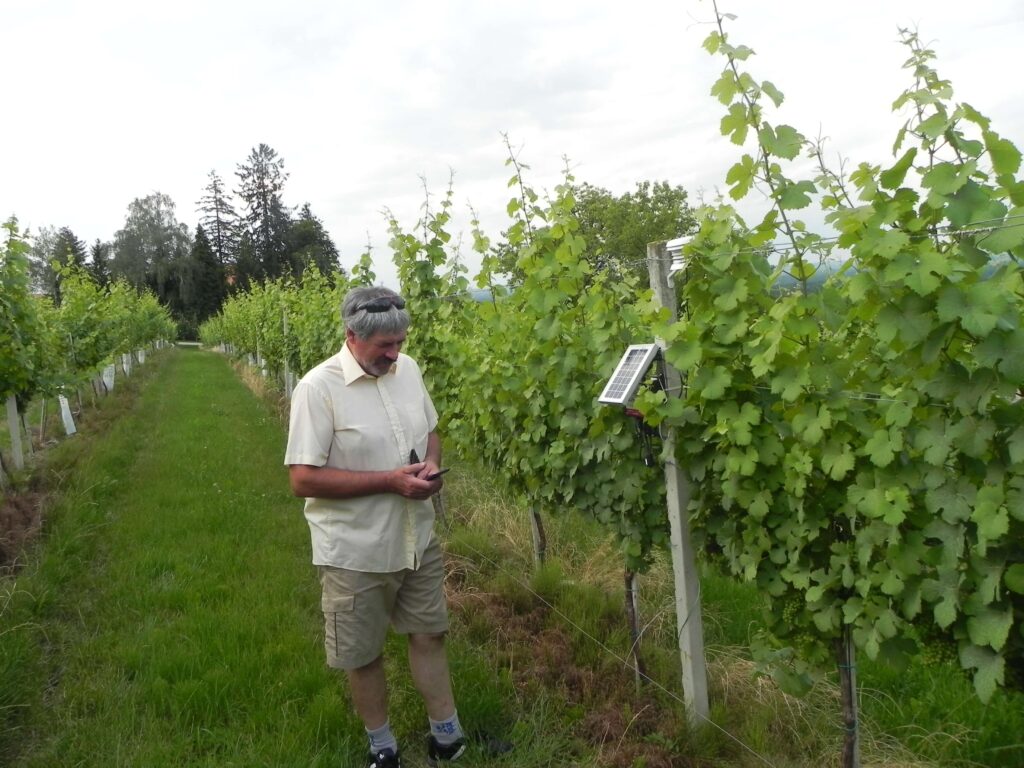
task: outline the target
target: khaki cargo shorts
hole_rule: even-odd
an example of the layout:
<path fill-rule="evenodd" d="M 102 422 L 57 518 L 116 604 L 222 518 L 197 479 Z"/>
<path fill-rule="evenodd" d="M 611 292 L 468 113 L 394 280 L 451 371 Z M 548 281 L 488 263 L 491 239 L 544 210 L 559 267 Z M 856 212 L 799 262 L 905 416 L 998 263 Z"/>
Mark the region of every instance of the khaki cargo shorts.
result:
<path fill-rule="evenodd" d="M 419 570 L 408 569 L 392 573 L 368 573 L 318 565 L 322 591 L 322 606 L 325 622 L 325 647 L 328 666 L 341 669 L 354 669 L 367 665 L 379 656 L 382 651 L 389 625 L 399 634 L 438 634 L 447 632 L 449 624 L 443 585 L 444 576 L 441 549 L 436 540 L 432 540 L 424 553 Z"/>

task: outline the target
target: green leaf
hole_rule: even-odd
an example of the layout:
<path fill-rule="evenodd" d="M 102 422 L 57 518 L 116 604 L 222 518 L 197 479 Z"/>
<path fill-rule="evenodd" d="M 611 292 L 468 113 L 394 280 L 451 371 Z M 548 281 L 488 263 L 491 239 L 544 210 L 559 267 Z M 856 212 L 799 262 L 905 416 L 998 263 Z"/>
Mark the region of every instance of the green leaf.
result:
<path fill-rule="evenodd" d="M 767 122 L 759 132 L 759 139 L 766 153 L 787 159 L 793 159 L 798 156 L 805 141 L 804 137 L 792 127 L 787 125 L 781 125 L 773 129 Z"/>
<path fill-rule="evenodd" d="M 910 403 L 900 400 L 890 404 L 885 410 L 885 422 L 887 426 L 906 427 L 910 422 L 912 418 L 914 409 Z"/>
<path fill-rule="evenodd" d="M 826 430 L 832 426 L 832 418 L 828 407 L 823 405 L 816 409 L 813 405 L 804 408 L 794 416 L 792 422 L 793 430 L 807 445 L 814 445 L 821 441 Z"/>
<path fill-rule="evenodd" d="M 740 45 L 731 48 L 729 55 L 733 58 L 739 61 L 744 61 L 754 54 L 754 50 L 744 45 Z"/>
<path fill-rule="evenodd" d="M 1005 661 L 1003 657 L 990 649 L 973 645 L 962 645 L 960 651 L 960 658 L 961 666 L 967 670 L 976 670 L 973 679 L 975 690 L 981 702 L 987 703 L 997 689 L 1004 681 Z"/>
<path fill-rule="evenodd" d="M 810 375 L 806 368 L 798 368 L 794 366 L 786 366 L 777 372 L 771 379 L 771 391 L 776 394 L 780 394 L 784 401 L 794 401 L 802 392 L 804 387 L 810 385 Z"/>
<path fill-rule="evenodd" d="M 738 279 L 728 274 L 712 283 L 712 291 L 716 296 L 713 302 L 714 307 L 724 313 L 733 311 L 742 302 L 748 297 L 747 285 L 745 279 Z"/>
<path fill-rule="evenodd" d="M 917 151 L 917 147 L 912 147 L 891 167 L 880 174 L 879 179 L 881 186 L 887 189 L 895 189 L 902 184 L 910 167 L 911 167 Z"/>
<path fill-rule="evenodd" d="M 967 626 L 969 637 L 974 644 L 981 646 L 989 646 L 998 651 L 1005 645 L 1011 628 L 1013 624 L 1013 609 L 1011 607 L 1003 611 L 990 608 L 986 608 L 968 619 Z"/>
<path fill-rule="evenodd" d="M 916 293 L 921 296 L 926 296 L 932 293 L 940 287 L 941 281 L 940 277 L 950 274 L 951 268 L 948 256 L 933 249 L 926 249 L 918 252 L 918 260 L 914 268 L 906 278 L 907 285 Z"/>
<path fill-rule="evenodd" d="M 1004 494 L 1001 486 L 985 486 L 978 490 L 971 518 L 977 525 L 979 544 L 983 544 L 995 541 L 1005 535 L 1009 529 L 1009 516 L 1004 504 Z"/>
<path fill-rule="evenodd" d="M 886 497 L 884 489 L 875 487 L 864 490 L 862 495 L 856 506 L 858 511 L 867 516 L 873 518 L 881 518 L 888 514 L 890 510 L 890 505 Z"/>
<path fill-rule="evenodd" d="M 956 617 L 958 610 L 958 606 L 955 591 L 948 590 L 943 593 L 942 599 L 935 605 L 934 612 L 935 620 L 939 627 L 946 628 L 952 624 Z"/>
<path fill-rule="evenodd" d="M 982 337 L 987 336 L 995 327 L 1006 308 L 1006 298 L 999 286 L 991 281 L 985 281 L 967 287 L 966 291 L 957 285 L 949 284 L 941 290 L 936 306 L 938 317 L 944 322 L 959 321 L 962 327 L 970 333 Z"/>
<path fill-rule="evenodd" d="M 955 227 L 963 227 L 970 224 L 981 222 L 989 222 L 1004 217 L 1007 207 L 997 200 L 993 199 L 990 192 L 973 181 L 966 181 L 947 201 L 945 212 L 950 224 Z"/>
<path fill-rule="evenodd" d="M 811 201 L 810 195 L 817 190 L 811 181 L 804 180 L 797 182 L 788 182 L 780 185 L 777 192 L 777 199 L 779 207 L 785 210 L 801 209 L 807 207 Z"/>
<path fill-rule="evenodd" d="M 698 338 L 681 338 L 669 345 L 665 352 L 665 357 L 668 362 L 679 371 L 684 373 L 699 363 L 702 357 L 703 348 Z"/>
<path fill-rule="evenodd" d="M 753 475 L 757 467 L 757 459 L 758 455 L 755 449 L 748 447 L 744 449 L 738 448 L 731 448 L 726 457 L 726 468 L 729 473 L 745 476 Z"/>
<path fill-rule="evenodd" d="M 894 257 L 909 244 L 910 240 L 909 236 L 904 232 L 892 229 L 884 231 L 876 240 L 874 248 L 875 252 L 884 257 L 890 259 Z"/>
<path fill-rule="evenodd" d="M 711 88 L 711 95 L 716 97 L 723 105 L 729 105 L 732 101 L 738 91 L 735 75 L 730 67 L 723 71 L 722 75 Z"/>
<path fill-rule="evenodd" d="M 952 194 L 961 188 L 969 179 L 969 173 L 964 173 L 962 167 L 949 162 L 942 162 L 936 164 L 923 175 L 921 183 L 923 187 L 932 190 L 935 194 L 945 195 Z"/>
<path fill-rule="evenodd" d="M 971 511 L 971 506 L 968 500 L 963 494 L 955 480 L 950 480 L 936 488 L 929 489 L 925 494 L 925 504 L 927 509 L 934 514 L 940 514 L 943 520 L 950 524 L 961 523 L 969 518 Z M 937 465 L 942 465 L 941 461 Z"/>
<path fill-rule="evenodd" d="M 996 174 L 1016 174 L 1021 164 L 1021 153 L 1011 142 L 1000 137 L 994 132 L 985 130 L 982 135 L 984 142 L 992 161 L 993 169 Z"/>
<path fill-rule="evenodd" d="M 943 112 L 939 112 L 922 121 L 918 126 L 918 131 L 926 137 L 930 139 L 934 139 L 942 135 L 946 130 L 950 123 L 949 117 Z"/>
<path fill-rule="evenodd" d="M 731 167 L 726 177 L 726 182 L 732 185 L 729 194 L 734 199 L 740 199 L 748 193 L 756 177 L 757 167 L 753 158 L 745 153 L 740 160 Z"/>
<path fill-rule="evenodd" d="M 992 232 L 978 241 L 978 246 L 991 253 L 1003 253 L 1024 245 L 1024 207 L 1015 207 L 1009 211 L 1005 219 L 999 222 L 994 223 Z"/>
<path fill-rule="evenodd" d="M 691 387 L 699 392 L 702 399 L 712 400 L 721 398 L 732 382 L 732 374 L 726 367 L 718 365 L 713 368 L 704 367 L 699 370 L 693 381 Z"/>
<path fill-rule="evenodd" d="M 1019 426 L 1009 437 L 1007 441 L 1007 447 L 1011 464 L 1017 464 L 1024 463 L 1024 426 Z"/>
<path fill-rule="evenodd" d="M 734 144 L 741 145 L 745 142 L 750 126 L 746 109 L 743 104 L 738 103 L 731 106 L 728 113 L 721 119 L 720 128 L 722 135 L 728 136 Z"/>
<path fill-rule="evenodd" d="M 855 458 L 850 445 L 845 443 L 838 445 L 829 442 L 823 449 L 821 457 L 821 468 L 834 480 L 842 480 L 853 468 L 855 464 Z"/>
<path fill-rule="evenodd" d="M 780 107 L 784 100 L 784 96 L 782 92 L 777 89 L 771 81 L 763 81 L 761 85 L 762 92 L 766 94 L 772 101 L 776 107 Z"/>
<path fill-rule="evenodd" d="M 1024 564 L 1020 563 L 1016 563 L 1008 567 L 1004 576 L 1004 581 L 1008 589 L 1015 593 L 1024 595 Z"/>
<path fill-rule="evenodd" d="M 861 453 L 869 458 L 877 467 L 884 467 L 889 465 L 895 457 L 890 431 L 886 429 L 880 429 L 875 431 L 871 438 L 867 440 Z"/>

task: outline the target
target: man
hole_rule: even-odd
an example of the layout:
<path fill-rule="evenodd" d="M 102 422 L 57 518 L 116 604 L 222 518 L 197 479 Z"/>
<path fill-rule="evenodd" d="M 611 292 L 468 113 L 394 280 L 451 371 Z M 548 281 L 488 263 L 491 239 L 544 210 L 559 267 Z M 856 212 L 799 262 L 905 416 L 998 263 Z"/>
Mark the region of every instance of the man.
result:
<path fill-rule="evenodd" d="M 437 415 L 414 359 L 400 353 L 410 323 L 403 298 L 385 287 L 366 287 L 350 290 L 341 308 L 346 340 L 340 352 L 311 370 L 297 385 L 292 400 L 286 462 L 294 495 L 306 497 L 305 514 L 311 531 L 313 558 L 321 580 L 328 666 L 346 671 L 355 709 L 362 720 L 370 742 L 369 768 L 401 768 L 399 748 L 388 722 L 386 685 L 381 654 L 389 625 L 408 637 L 409 663 L 414 684 L 424 700 L 430 724 L 427 759 L 431 766 L 458 759 L 467 747 L 454 704 L 444 640 L 448 625 L 440 547 L 433 535 L 434 512 L 429 498 L 440 490 L 441 439 L 436 431 Z"/>

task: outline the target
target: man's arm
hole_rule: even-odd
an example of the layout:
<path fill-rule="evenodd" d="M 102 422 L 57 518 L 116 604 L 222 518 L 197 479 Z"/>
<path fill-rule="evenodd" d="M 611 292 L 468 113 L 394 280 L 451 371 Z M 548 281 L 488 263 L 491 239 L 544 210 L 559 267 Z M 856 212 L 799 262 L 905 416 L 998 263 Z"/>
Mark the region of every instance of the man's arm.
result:
<path fill-rule="evenodd" d="M 429 481 L 424 478 L 439 470 L 441 459 L 441 439 L 436 432 L 429 433 L 425 461 L 407 465 L 388 471 L 354 471 L 336 468 L 297 464 L 289 466 L 290 482 L 293 494 L 300 497 L 344 499 L 386 493 L 394 493 L 408 498 L 420 500 L 428 498 L 443 487 L 443 478 Z"/>
<path fill-rule="evenodd" d="M 297 464 L 289 466 L 290 482 L 293 494 L 300 497 L 343 499 L 360 497 L 384 493 L 393 493 L 412 499 L 427 499 L 441 486 L 439 481 L 430 482 L 417 477 L 427 464 L 422 462 L 404 466 L 388 471 L 353 471 L 335 468 Z"/>

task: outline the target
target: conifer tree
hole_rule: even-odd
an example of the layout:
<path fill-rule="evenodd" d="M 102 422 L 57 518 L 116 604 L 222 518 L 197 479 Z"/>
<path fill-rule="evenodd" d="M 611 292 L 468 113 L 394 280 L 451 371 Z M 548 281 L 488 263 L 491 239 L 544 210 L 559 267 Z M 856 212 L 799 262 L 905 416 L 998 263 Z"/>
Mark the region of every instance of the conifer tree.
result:
<path fill-rule="evenodd" d="M 110 269 L 109 264 L 111 245 L 110 243 L 106 243 L 97 238 L 90 250 L 90 260 L 87 266 L 88 271 L 99 286 L 104 287 L 108 285 L 110 281 Z"/>
<path fill-rule="evenodd" d="M 289 230 L 287 243 L 288 247 L 288 261 L 291 273 L 298 278 L 308 266 L 316 266 L 323 275 L 330 275 L 338 269 L 339 253 L 333 241 L 321 222 L 311 211 L 310 205 L 307 203 L 302 206 L 298 217 L 292 224 Z"/>
<path fill-rule="evenodd" d="M 282 200 L 282 190 L 288 175 L 284 170 L 284 162 L 272 148 L 262 143 L 251 151 L 246 163 L 239 164 L 236 174 L 239 180 L 238 195 L 245 207 L 245 218 L 253 249 L 253 259 L 256 265 L 253 275 L 257 278 L 276 278 L 287 270 L 287 237 L 291 222 L 289 213 Z"/>
<path fill-rule="evenodd" d="M 224 279 L 224 270 L 218 262 L 210 241 L 201 225 L 198 226 L 190 254 L 181 273 L 181 291 L 182 317 L 184 329 L 189 337 L 195 337 L 199 325 L 207 319 L 218 312 L 226 294 Z"/>
<path fill-rule="evenodd" d="M 209 181 L 204 190 L 205 194 L 198 202 L 197 210 L 201 215 L 199 223 L 204 229 L 211 248 L 219 265 L 223 268 L 233 263 L 237 251 L 241 224 L 239 217 L 230 200 L 230 195 L 223 182 L 215 170 L 211 170 L 208 175 Z"/>

